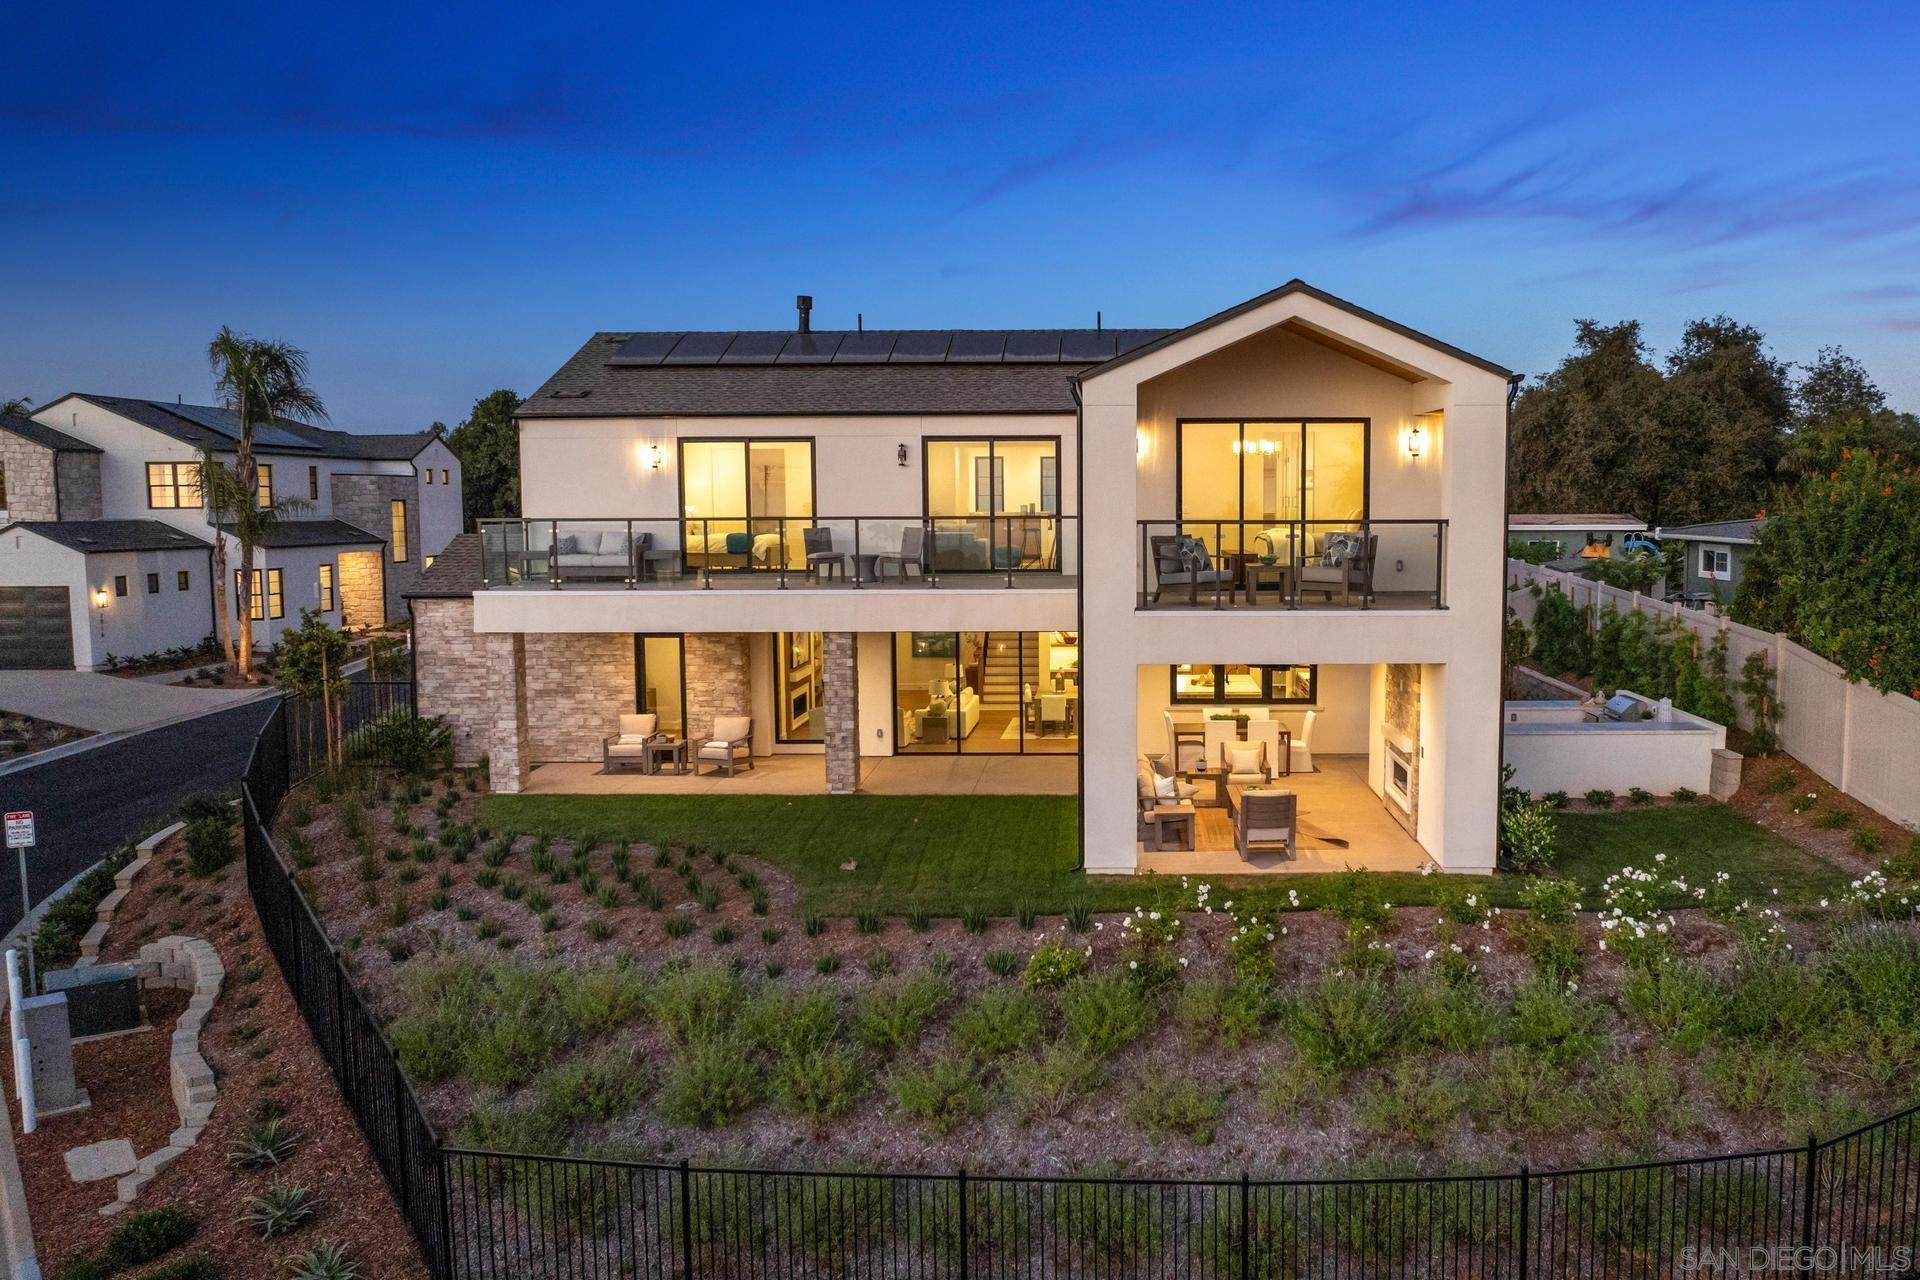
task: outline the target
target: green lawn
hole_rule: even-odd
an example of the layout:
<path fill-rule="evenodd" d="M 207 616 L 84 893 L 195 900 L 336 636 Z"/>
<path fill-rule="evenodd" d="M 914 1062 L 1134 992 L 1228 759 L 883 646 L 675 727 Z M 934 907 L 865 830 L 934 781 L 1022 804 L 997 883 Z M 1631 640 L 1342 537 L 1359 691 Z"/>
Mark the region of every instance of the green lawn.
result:
<path fill-rule="evenodd" d="M 953 916 L 973 907 L 1004 916 L 1023 904 L 1048 915 L 1079 901 L 1099 911 L 1174 905 L 1184 896 L 1177 877 L 1087 877 L 1076 871 L 1076 800 L 1057 796 L 498 796 L 487 799 L 481 820 L 495 829 L 606 841 L 663 843 L 750 854 L 779 866 L 799 883 L 804 909 L 843 916 L 863 907 L 894 915 L 917 909 Z M 1561 872 L 1593 888 L 1622 864 L 1651 866 L 1654 853 L 1667 852 L 1666 870 L 1700 882 L 1724 867 L 1742 891 L 1760 896 L 1778 884 L 1784 902 L 1806 901 L 1834 893 L 1849 878 L 1720 805 L 1559 816 L 1563 845 Z M 1333 877 L 1303 875 L 1280 877 L 1209 877 L 1223 891 L 1298 892 L 1304 906 L 1318 905 Z M 1414 875 L 1382 876 L 1388 899 L 1400 905 L 1431 902 L 1437 878 Z M 1486 885 L 1496 903 L 1515 903 L 1519 878 L 1501 875 Z"/>

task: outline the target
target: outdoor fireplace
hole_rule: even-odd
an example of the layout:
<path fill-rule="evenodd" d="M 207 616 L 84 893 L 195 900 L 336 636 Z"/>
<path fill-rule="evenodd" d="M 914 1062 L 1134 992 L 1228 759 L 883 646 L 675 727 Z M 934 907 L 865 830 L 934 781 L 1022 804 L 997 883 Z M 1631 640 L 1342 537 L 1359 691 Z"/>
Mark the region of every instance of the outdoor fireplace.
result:
<path fill-rule="evenodd" d="M 1386 799 L 1404 814 L 1410 816 L 1412 811 L 1413 757 L 1413 745 L 1411 741 L 1389 733 L 1385 738 L 1386 766 L 1383 780 Z"/>

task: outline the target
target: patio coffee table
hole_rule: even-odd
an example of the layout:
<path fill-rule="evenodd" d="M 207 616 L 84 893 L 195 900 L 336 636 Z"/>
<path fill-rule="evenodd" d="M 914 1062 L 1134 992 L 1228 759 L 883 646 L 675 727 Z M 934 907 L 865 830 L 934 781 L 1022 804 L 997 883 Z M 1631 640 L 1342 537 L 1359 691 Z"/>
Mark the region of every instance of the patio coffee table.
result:
<path fill-rule="evenodd" d="M 1265 584 L 1274 590 L 1280 602 L 1284 603 L 1290 594 L 1291 565 L 1286 563 L 1267 563 L 1254 559 L 1247 559 L 1244 565 L 1246 603 L 1251 607 L 1260 603 L 1260 588 Z"/>
<path fill-rule="evenodd" d="M 671 763 L 674 767 L 672 771 L 678 775 L 685 775 L 689 770 L 688 741 L 684 738 L 670 741 L 655 739 L 647 743 L 647 772 L 652 773 L 662 772 L 661 765 Z"/>
<path fill-rule="evenodd" d="M 1152 809 L 1149 818 L 1149 829 L 1153 836 L 1152 847 L 1154 851 L 1175 850 L 1191 851 L 1195 849 L 1195 813 L 1193 807 L 1177 805 L 1160 805 Z"/>
<path fill-rule="evenodd" d="M 1204 801 L 1197 795 L 1192 803 L 1200 807 L 1227 807 L 1229 803 L 1228 789 L 1227 785 L 1228 771 L 1224 769 L 1180 770 L 1177 775 L 1180 779 L 1196 783 L 1203 781 L 1211 781 L 1213 785 L 1213 799 Z"/>

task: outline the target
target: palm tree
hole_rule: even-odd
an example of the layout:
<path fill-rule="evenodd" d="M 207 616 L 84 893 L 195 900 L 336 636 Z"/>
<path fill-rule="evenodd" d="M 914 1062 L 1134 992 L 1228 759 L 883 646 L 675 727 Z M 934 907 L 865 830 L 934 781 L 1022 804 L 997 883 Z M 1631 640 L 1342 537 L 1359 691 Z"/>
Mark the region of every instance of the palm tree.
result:
<path fill-rule="evenodd" d="M 19 416 L 26 416 L 31 409 L 33 403 L 30 397 L 13 397 L 0 401 L 0 414 Z"/>
<path fill-rule="evenodd" d="M 203 498 L 216 531 L 211 554 L 216 598 L 224 591 L 228 565 L 227 543 L 221 532 L 229 529 L 246 551 L 266 540 L 283 518 L 306 508 L 305 500 L 285 497 L 264 508 L 259 504 L 257 488 L 242 484 L 235 469 L 227 467 L 210 449 L 202 452 L 199 465 Z M 250 659 L 251 635 L 251 557 L 245 558 L 233 602 L 240 618 L 240 644 L 236 650 L 233 617 L 224 607 L 216 611 L 217 637 L 223 653 Z M 250 660 L 240 660 L 235 668 L 244 678 L 250 670 Z"/>
<path fill-rule="evenodd" d="M 241 420 L 235 446 L 231 491 L 220 495 L 227 501 L 211 506 L 217 524 L 222 514 L 230 515 L 240 548 L 239 579 L 250 592 L 255 549 L 277 512 L 272 508 L 262 509 L 257 501 L 258 469 L 254 454 L 254 430 L 284 417 L 311 424 L 327 420 L 321 397 L 307 382 L 307 353 L 279 340 L 253 339 L 224 326 L 208 347 L 208 358 L 216 377 L 216 388 L 227 408 Z M 242 679 L 250 673 L 252 638 L 251 608 L 243 607 L 237 591 L 238 644 L 231 644 L 231 626 L 223 640 Z M 203 471 L 203 485 L 225 485 L 219 474 L 224 467 Z M 225 565 L 216 528 L 216 570 L 224 581 Z M 212 487 L 205 488 L 210 499 L 215 495 Z"/>

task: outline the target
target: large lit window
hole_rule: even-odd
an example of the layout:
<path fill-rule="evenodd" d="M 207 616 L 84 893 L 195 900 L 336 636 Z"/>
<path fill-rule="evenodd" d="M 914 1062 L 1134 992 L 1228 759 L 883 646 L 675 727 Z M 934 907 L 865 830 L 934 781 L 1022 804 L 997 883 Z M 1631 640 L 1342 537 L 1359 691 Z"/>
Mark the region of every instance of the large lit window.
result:
<path fill-rule="evenodd" d="M 1001 438 L 927 439 L 924 443 L 924 512 L 933 522 L 934 569 L 941 572 L 994 571 L 1055 568 L 1060 504 L 1059 441 L 1052 437 L 1005 437 Z"/>
<path fill-rule="evenodd" d="M 150 509 L 198 509 L 202 504 L 199 464 L 195 463 L 161 462 L 147 464 L 148 505 Z"/>
<path fill-rule="evenodd" d="M 1245 551 L 1286 561 L 1316 554 L 1324 535 L 1354 526 L 1367 516 L 1367 421 L 1182 421 L 1179 430 L 1179 505 L 1185 532 L 1203 538 L 1210 548 L 1227 552 Z"/>
<path fill-rule="evenodd" d="M 813 441 L 809 439 L 683 440 L 680 445 L 682 501 L 686 562 L 689 568 L 726 569 L 779 569 L 783 559 L 788 568 L 806 567 L 805 531 L 814 515 Z"/>
<path fill-rule="evenodd" d="M 282 588 L 282 571 L 276 567 L 264 570 L 256 569 L 252 570 L 252 593 L 247 592 L 242 571 L 234 571 L 236 598 L 244 608 L 249 608 L 253 621 L 284 618 L 284 602 Z"/>
<path fill-rule="evenodd" d="M 274 502 L 272 466 L 267 464 L 257 464 L 256 498 L 258 506 L 264 510 L 272 507 Z"/>
<path fill-rule="evenodd" d="M 685 682 L 683 640 L 677 633 L 635 636 L 636 711 L 658 715 L 657 731 L 676 738 L 685 737 Z"/>
<path fill-rule="evenodd" d="M 1180 664 L 1170 668 L 1170 696 L 1174 703 L 1306 704 L 1314 702 L 1318 667 L 1310 665 Z"/>
<path fill-rule="evenodd" d="M 407 506 L 405 500 L 395 499 L 390 502 L 390 540 L 391 558 L 394 563 L 403 563 L 409 558 L 407 534 Z"/>

